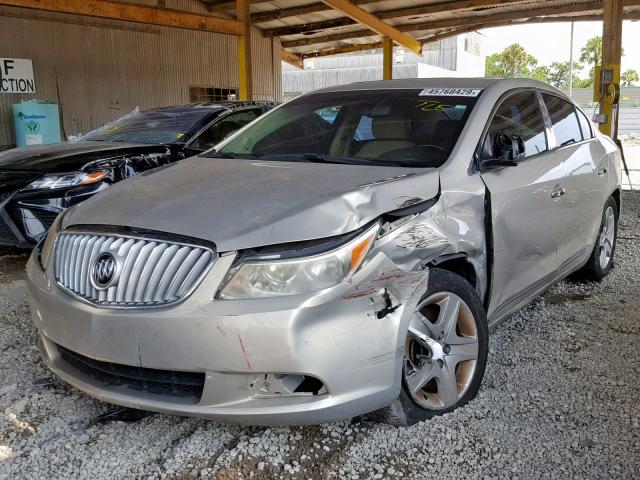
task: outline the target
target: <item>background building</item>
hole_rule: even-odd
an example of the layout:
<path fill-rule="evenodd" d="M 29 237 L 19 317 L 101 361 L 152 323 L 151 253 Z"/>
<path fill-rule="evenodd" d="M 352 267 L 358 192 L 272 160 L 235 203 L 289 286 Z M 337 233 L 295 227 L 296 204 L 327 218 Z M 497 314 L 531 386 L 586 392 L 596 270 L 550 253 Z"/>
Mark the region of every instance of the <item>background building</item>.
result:
<path fill-rule="evenodd" d="M 485 73 L 485 56 L 482 51 L 482 35 L 476 32 L 471 32 L 424 45 L 422 58 L 401 48 L 394 48 L 393 78 L 457 77 L 483 77 Z M 356 82 L 382 79 L 382 49 L 335 56 L 313 58 L 304 60 L 305 69 L 301 70 L 284 63 L 282 77 L 283 93 L 284 99 L 306 92 L 321 88 Z"/>
<path fill-rule="evenodd" d="M 0 57 L 32 59 L 36 94 L 0 93 L 0 149 L 15 145 L 11 105 L 27 99 L 42 99 L 60 104 L 63 137 L 86 132 L 127 113 L 136 107 L 145 108 L 198 101 L 212 101 L 233 98 L 239 87 L 236 37 L 218 33 L 175 28 L 67 14 L 28 10 L 10 7 L 0 7 Z M 281 94 L 280 42 L 278 38 L 264 38 L 256 28 L 252 37 L 253 65 L 253 99 L 279 101 Z M 198 13 L 208 13 L 206 6 L 199 2 L 189 1 L 178 4 L 183 10 Z"/>

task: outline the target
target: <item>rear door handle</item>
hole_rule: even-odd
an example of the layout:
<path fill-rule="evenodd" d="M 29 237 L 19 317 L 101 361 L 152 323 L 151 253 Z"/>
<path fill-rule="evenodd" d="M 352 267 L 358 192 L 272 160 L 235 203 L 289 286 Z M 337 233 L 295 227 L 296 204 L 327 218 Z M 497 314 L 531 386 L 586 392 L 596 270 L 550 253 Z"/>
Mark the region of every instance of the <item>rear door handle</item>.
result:
<path fill-rule="evenodd" d="M 600 176 L 604 176 L 607 172 L 607 167 L 603 167 L 597 170 L 597 174 Z"/>
<path fill-rule="evenodd" d="M 555 200 L 559 199 L 562 196 L 566 193 L 566 188 L 564 187 L 554 189 L 551 193 L 551 198 Z"/>

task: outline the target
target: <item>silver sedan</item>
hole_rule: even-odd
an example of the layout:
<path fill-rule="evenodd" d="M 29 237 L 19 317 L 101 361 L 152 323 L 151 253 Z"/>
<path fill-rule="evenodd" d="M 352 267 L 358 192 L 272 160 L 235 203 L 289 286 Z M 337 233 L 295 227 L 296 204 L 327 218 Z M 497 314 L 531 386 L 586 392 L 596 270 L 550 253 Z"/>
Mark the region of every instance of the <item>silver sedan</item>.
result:
<path fill-rule="evenodd" d="M 620 152 L 562 92 L 542 83 L 523 80 L 457 79 L 419 79 L 355 84 L 309 93 L 272 110 L 205 154 L 119 184 L 62 214 L 28 261 L 28 287 L 43 360 L 62 379 L 97 399 L 130 407 L 251 424 L 289 424 L 318 423 L 375 411 L 377 417 L 396 424 L 408 424 L 451 411 L 475 398 L 486 367 L 489 330 L 570 273 L 597 281 L 612 269 L 620 204 Z"/>

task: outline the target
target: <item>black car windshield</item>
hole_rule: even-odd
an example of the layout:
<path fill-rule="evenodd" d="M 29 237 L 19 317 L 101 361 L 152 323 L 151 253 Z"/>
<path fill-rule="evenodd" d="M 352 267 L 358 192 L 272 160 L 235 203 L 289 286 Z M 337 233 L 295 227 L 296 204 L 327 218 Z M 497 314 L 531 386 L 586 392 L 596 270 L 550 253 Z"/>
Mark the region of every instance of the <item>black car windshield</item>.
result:
<path fill-rule="evenodd" d="M 241 135 L 234 138 L 214 152 L 210 152 L 204 156 L 235 158 L 258 158 L 262 160 L 274 160 L 409 166 L 414 167 L 439 167 L 447 160 L 481 91 L 477 89 L 390 89 L 388 90 L 335 92 L 311 94 L 294 100 L 258 120 Z"/>
<path fill-rule="evenodd" d="M 205 121 L 215 110 L 208 108 L 186 108 L 160 109 L 131 113 L 86 135 L 81 139 L 91 141 L 124 142 L 152 144 L 168 144 L 183 143 L 189 140 L 196 130 L 203 126 Z"/>

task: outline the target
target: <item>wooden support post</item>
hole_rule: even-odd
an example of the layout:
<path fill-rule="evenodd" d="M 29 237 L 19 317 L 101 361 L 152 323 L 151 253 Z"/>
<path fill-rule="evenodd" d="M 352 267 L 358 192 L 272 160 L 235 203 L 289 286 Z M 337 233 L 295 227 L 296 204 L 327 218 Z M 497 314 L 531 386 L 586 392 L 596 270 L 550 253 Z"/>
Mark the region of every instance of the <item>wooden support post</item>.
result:
<path fill-rule="evenodd" d="M 239 79 L 239 96 L 240 100 L 251 100 L 253 95 L 252 86 L 252 63 L 251 40 L 251 30 L 249 4 L 249 0 L 236 0 L 236 10 L 237 18 L 242 24 L 243 30 L 243 34 L 238 37 L 238 57 Z"/>
<path fill-rule="evenodd" d="M 614 106 L 619 98 L 620 78 L 620 69 L 622 49 L 623 0 L 604 0 L 603 9 L 603 29 L 602 76 L 601 81 L 595 81 L 594 84 L 602 85 L 602 91 L 595 94 L 601 97 L 600 108 L 600 113 L 607 115 L 607 122 L 600 125 L 601 132 L 613 138 L 616 134 L 614 127 Z"/>
<path fill-rule="evenodd" d="M 391 38 L 385 37 L 383 40 L 383 80 L 391 80 L 393 77 L 393 42 Z"/>

